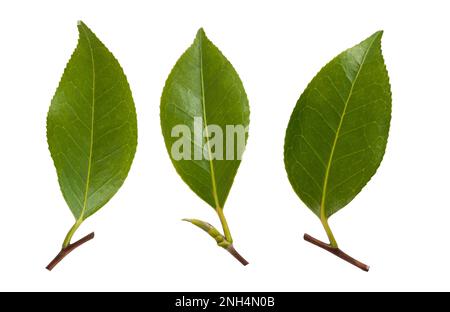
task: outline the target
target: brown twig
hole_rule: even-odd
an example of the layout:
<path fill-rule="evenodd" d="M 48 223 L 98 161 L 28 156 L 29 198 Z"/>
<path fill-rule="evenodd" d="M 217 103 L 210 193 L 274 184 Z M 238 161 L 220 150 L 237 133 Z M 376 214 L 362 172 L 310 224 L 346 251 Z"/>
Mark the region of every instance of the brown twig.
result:
<path fill-rule="evenodd" d="M 370 267 L 367 265 L 355 259 L 348 255 L 338 248 L 331 247 L 330 245 L 318 240 L 311 236 L 305 233 L 304 236 L 304 240 L 321 248 L 322 248 L 331 253 L 351 264 L 357 267 L 366 272 L 368 272 Z"/>
<path fill-rule="evenodd" d="M 226 250 L 238 260 L 241 264 L 245 266 L 249 264 L 249 262 L 238 253 L 233 246 L 234 245 L 230 245 Z"/>
<path fill-rule="evenodd" d="M 94 238 L 94 232 L 92 232 L 74 243 L 70 244 L 59 252 L 57 256 L 50 262 L 46 268 L 46 269 L 50 271 L 60 262 L 69 254 L 75 249 L 80 246 Z"/>

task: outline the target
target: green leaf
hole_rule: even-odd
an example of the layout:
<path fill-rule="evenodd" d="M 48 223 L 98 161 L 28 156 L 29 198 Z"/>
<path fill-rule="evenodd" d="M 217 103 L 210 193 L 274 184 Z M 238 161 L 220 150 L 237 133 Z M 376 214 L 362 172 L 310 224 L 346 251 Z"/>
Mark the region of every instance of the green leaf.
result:
<path fill-rule="evenodd" d="M 357 45 L 341 53 L 323 68 L 314 78 L 300 97 L 292 114 L 286 132 L 284 152 L 285 165 L 290 183 L 295 191 L 305 204 L 323 221 L 348 204 L 361 190 L 375 173 L 383 157 L 388 137 L 391 113 L 391 94 L 388 76 L 381 51 L 381 42 L 382 32 L 377 32 Z"/>
<path fill-rule="evenodd" d="M 192 134 L 189 142 L 191 153 L 190 159 L 175 159 L 171 153 L 173 145 L 179 138 L 172 135 L 172 130 L 178 125 L 184 125 L 190 128 L 190 133 L 194 134 L 194 118 L 201 118 L 203 126 L 216 125 L 220 127 L 225 134 L 226 125 L 242 125 L 247 128 L 249 121 L 249 109 L 247 97 L 242 83 L 232 65 L 211 41 L 206 36 L 202 28 L 200 29 L 193 43 L 180 58 L 172 70 L 167 80 L 162 94 L 160 112 L 162 131 L 166 146 L 174 166 L 181 177 L 196 194 L 214 208 L 223 208 L 241 160 L 235 154 L 234 160 L 224 159 L 196 159 L 195 154 L 201 153 L 205 146 L 210 153 L 209 138 L 207 136 L 200 139 L 202 144 L 197 144 Z"/>
<path fill-rule="evenodd" d="M 81 222 L 93 214 L 108 202 L 123 184 L 132 163 L 137 144 L 137 127 L 136 114 L 131 92 L 125 75 L 119 63 L 104 45 L 84 23 L 78 22 L 79 36 L 78 45 L 68 63 L 50 106 L 47 119 L 47 136 L 49 148 L 57 171 L 58 179 L 62 193 L 77 222 L 73 229 L 72 235 Z M 66 243 L 70 243 L 70 236 Z"/>
<path fill-rule="evenodd" d="M 162 131 L 168 153 L 177 172 L 189 187 L 202 199 L 215 209 L 222 225 L 223 235 L 209 223 L 195 219 L 185 219 L 203 230 L 216 240 L 217 244 L 225 249 L 244 265 L 249 264 L 233 247 L 233 241 L 227 221 L 223 212 L 223 208 L 239 166 L 241 157 L 246 144 L 249 121 L 249 111 L 248 100 L 242 83 L 237 73 L 231 64 L 212 42 L 207 38 L 204 31 L 200 28 L 193 43 L 178 60 L 167 79 L 161 98 L 160 114 Z M 227 132 L 230 127 L 244 130 L 239 132 Z"/>

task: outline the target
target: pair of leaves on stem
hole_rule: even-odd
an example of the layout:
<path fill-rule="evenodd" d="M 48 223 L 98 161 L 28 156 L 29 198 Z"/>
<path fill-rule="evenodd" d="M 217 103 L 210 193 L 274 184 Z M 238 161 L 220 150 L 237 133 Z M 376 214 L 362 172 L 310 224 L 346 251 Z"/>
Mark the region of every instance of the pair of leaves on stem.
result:
<path fill-rule="evenodd" d="M 211 157 L 213 147 L 211 141 L 212 133 L 208 133 L 208 126 L 217 126 L 222 130 L 231 125 L 247 128 L 249 124 L 249 111 L 248 100 L 242 83 L 237 73 L 231 64 L 213 43 L 206 36 L 202 28 L 200 29 L 193 43 L 180 58 L 172 70 L 166 82 L 161 99 L 160 114 L 162 131 L 168 152 L 176 171 L 190 188 L 216 211 L 223 228 L 223 234 L 207 222 L 195 219 L 185 219 L 203 230 L 216 240 L 217 244 L 227 250 L 245 266 L 249 263 L 233 248 L 233 241 L 229 227 L 223 211 L 224 206 L 240 163 L 239 148 L 235 148 L 235 143 L 231 146 L 219 146 L 227 150 L 233 149 L 234 153 L 231 158 Z M 193 154 L 206 155 L 197 159 L 174 159 L 172 148 L 179 138 L 173 136 L 172 130 L 179 125 L 184 125 L 188 127 L 189 133 L 196 133 L 195 124 L 195 118 L 201 118 L 203 127 L 207 130 L 198 141 L 191 137 L 186 147 L 191 150 Z M 247 139 L 246 132 L 243 145 Z"/>
<path fill-rule="evenodd" d="M 369 270 L 367 266 L 345 254 L 340 250 L 328 223 L 328 218 L 348 204 L 361 190 L 375 173 L 382 160 L 387 143 L 391 114 L 391 94 L 389 80 L 381 51 L 381 42 L 382 32 L 377 32 L 361 43 L 341 53 L 323 68 L 309 84 L 299 99 L 291 116 L 286 132 L 284 152 L 285 165 L 289 180 L 294 190 L 310 210 L 318 216 L 322 223 L 330 241 L 329 245 L 321 242 L 306 234 L 305 239 L 341 257 L 364 270 Z"/>
<path fill-rule="evenodd" d="M 75 223 L 66 236 L 60 254 L 46 267 L 50 270 L 75 248 L 94 237 L 93 232 L 75 243 L 71 243 L 72 236 L 83 222 L 107 203 L 122 185 L 132 164 L 137 144 L 137 125 L 135 107 L 126 77 L 118 62 L 103 44 L 84 23 L 78 22 L 79 38 L 77 47 L 68 63 L 51 104 L 47 119 L 47 135 L 49 147 L 55 165 L 62 194 L 75 218 Z M 169 76 L 161 100 L 161 125 L 168 150 L 174 142 L 171 132 L 176 125 L 193 126 L 195 117 L 201 117 L 205 127 L 211 124 L 222 126 L 238 124 L 248 127 L 249 119 L 248 101 L 240 79 L 230 63 L 200 29 L 191 47 L 182 55 Z M 231 235 L 223 210 L 224 205 L 240 162 L 237 156 L 235 160 L 186 160 L 176 161 L 172 158 L 176 170 L 191 189 L 216 210 L 224 230 L 224 235 L 208 223 L 194 219 L 185 219 L 204 230 L 216 240 L 219 246 L 223 247 L 244 264 L 248 263 L 234 249 Z M 201 138 L 211 154 L 209 136 Z M 199 148 L 192 140 L 192 149 Z"/>

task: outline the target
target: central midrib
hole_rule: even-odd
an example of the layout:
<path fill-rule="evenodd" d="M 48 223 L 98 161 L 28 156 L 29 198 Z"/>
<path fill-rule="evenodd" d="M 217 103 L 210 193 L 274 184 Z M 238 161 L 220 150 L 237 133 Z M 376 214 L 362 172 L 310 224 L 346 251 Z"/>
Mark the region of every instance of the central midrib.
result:
<path fill-rule="evenodd" d="M 209 137 L 208 128 L 208 124 L 206 116 L 206 104 L 204 88 L 203 65 L 203 40 L 202 35 L 200 35 L 198 44 L 199 48 L 200 64 L 200 70 L 201 92 L 201 99 L 202 103 L 203 119 L 205 127 L 206 142 L 207 146 L 210 169 L 212 189 L 213 189 L 213 196 L 216 208 L 217 209 L 221 209 L 217 193 L 217 189 L 215 175 L 214 166 L 212 161 L 210 144 Z"/>
<path fill-rule="evenodd" d="M 329 158 L 326 169 L 324 181 L 323 186 L 321 203 L 320 210 L 320 216 L 323 221 L 327 218 L 325 211 L 325 204 L 327 188 L 328 180 L 332 162 L 339 135 L 343 122 L 345 116 L 349 101 L 352 95 L 354 87 L 364 64 L 368 53 L 371 48 L 375 38 L 374 38 L 367 49 L 364 55 L 357 73 L 353 81 L 347 98 L 345 102 L 344 107 L 335 135 Z"/>
<path fill-rule="evenodd" d="M 84 197 L 84 201 L 82 210 L 78 220 L 82 220 L 87 209 L 88 193 L 90 183 L 90 179 L 92 163 L 93 149 L 94 129 L 94 125 L 95 103 L 95 63 L 93 50 L 89 36 L 85 29 L 83 25 L 81 27 L 86 37 L 88 43 L 91 56 L 92 72 L 92 94 L 91 117 L 91 124 L 90 143 L 88 163 L 88 167 L 86 185 Z"/>

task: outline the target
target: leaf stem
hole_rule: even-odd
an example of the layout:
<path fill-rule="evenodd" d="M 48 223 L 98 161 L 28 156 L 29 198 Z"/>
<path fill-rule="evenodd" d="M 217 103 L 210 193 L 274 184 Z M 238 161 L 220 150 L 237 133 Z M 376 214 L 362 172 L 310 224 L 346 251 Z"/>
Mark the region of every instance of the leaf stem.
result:
<path fill-rule="evenodd" d="M 241 256 L 235 249 L 232 244 L 227 248 L 226 249 L 227 251 L 240 262 L 243 266 L 247 266 L 249 263 L 246 259 Z"/>
<path fill-rule="evenodd" d="M 321 241 L 316 239 L 308 234 L 304 234 L 304 240 L 325 250 L 333 254 L 347 262 L 355 266 L 364 271 L 368 272 L 370 267 L 367 265 L 353 258 L 338 248 L 337 247 L 333 247 Z"/>
<path fill-rule="evenodd" d="M 328 237 L 330 242 L 330 246 L 333 248 L 338 248 L 338 245 L 334 236 L 328 223 L 328 219 L 324 216 L 321 216 L 321 221 L 324 228 Z"/>
<path fill-rule="evenodd" d="M 233 241 L 229 227 L 222 208 L 221 207 L 217 207 L 216 210 L 220 220 L 224 233 L 225 238 L 231 245 L 233 242 Z"/>
<path fill-rule="evenodd" d="M 50 262 L 46 268 L 46 269 L 50 271 L 60 262 L 69 254 L 75 249 L 80 246 L 94 238 L 94 232 L 92 232 L 79 240 L 72 244 L 69 243 L 66 247 L 63 247 L 62 249 L 54 259 Z"/>
<path fill-rule="evenodd" d="M 63 243 L 62 249 L 67 248 L 70 244 L 72 238 L 74 234 L 81 224 L 82 224 L 83 220 L 81 218 L 79 219 L 78 219 L 69 231 L 66 236 Z"/>

